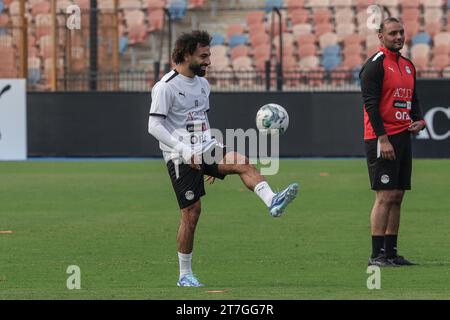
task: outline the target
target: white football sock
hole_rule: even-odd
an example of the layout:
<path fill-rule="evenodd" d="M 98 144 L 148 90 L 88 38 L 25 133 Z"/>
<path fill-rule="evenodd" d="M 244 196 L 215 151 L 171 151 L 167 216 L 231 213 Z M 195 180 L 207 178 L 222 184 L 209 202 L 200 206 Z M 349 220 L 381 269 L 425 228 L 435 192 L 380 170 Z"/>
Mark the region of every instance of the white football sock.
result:
<path fill-rule="evenodd" d="M 255 186 L 254 191 L 259 197 L 263 200 L 267 207 L 270 207 L 273 198 L 275 194 L 270 187 L 266 181 L 262 181 Z"/>
<path fill-rule="evenodd" d="M 188 254 L 185 254 L 178 252 L 179 263 L 180 271 L 180 279 L 185 275 L 191 273 L 192 273 L 191 263 L 192 259 L 192 252 Z"/>

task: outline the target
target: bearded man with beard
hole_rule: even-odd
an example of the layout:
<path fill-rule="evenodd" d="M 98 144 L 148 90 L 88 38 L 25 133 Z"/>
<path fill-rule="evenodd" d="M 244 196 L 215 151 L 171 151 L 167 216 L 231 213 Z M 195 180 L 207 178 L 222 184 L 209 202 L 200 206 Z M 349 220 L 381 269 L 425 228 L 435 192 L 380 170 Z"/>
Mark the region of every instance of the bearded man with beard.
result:
<path fill-rule="evenodd" d="M 272 217 L 280 217 L 289 203 L 296 197 L 298 190 L 298 183 L 293 183 L 280 192 L 273 192 L 266 180 L 245 156 L 233 151 L 225 152 L 225 148 L 212 136 L 208 118 L 210 87 L 208 81 L 204 78 L 207 68 L 211 63 L 210 36 L 206 31 L 193 31 L 182 35 L 177 39 L 172 55 L 172 59 L 176 65 L 175 69 L 166 74 L 152 89 L 152 99 L 148 127 L 149 133 L 159 141 L 181 212 L 181 217 L 177 237 L 179 265 L 180 271 L 177 285 L 181 287 L 196 287 L 203 286 L 192 271 L 191 265 L 195 231 L 201 211 L 200 198 L 205 195 L 204 182 L 204 175 L 208 176 L 206 181 L 213 183 L 215 178 L 223 179 L 230 174 L 238 174 L 246 187 L 257 195 L 267 206 Z"/>

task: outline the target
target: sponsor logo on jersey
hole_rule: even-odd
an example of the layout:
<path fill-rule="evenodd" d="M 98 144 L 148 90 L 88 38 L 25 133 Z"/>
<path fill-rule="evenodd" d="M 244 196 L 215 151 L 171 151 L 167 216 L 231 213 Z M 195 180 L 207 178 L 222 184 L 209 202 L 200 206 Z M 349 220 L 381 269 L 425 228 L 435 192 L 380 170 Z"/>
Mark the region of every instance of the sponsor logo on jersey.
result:
<path fill-rule="evenodd" d="M 394 98 L 401 98 L 408 99 L 412 99 L 413 91 L 412 89 L 402 88 L 397 88 L 394 93 Z"/>
<path fill-rule="evenodd" d="M 191 200 L 193 200 L 195 195 L 193 191 L 190 190 L 185 193 L 185 198 L 190 201 Z"/>

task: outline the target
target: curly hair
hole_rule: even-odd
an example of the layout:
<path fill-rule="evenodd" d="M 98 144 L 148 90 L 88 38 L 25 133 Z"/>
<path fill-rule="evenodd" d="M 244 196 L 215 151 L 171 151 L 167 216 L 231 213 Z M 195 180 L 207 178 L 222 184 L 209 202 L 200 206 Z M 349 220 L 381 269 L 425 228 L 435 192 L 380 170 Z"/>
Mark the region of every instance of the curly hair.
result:
<path fill-rule="evenodd" d="M 197 30 L 190 33 L 184 33 L 176 40 L 175 47 L 172 53 L 172 58 L 176 65 L 184 62 L 184 58 L 185 54 L 193 54 L 197 48 L 198 44 L 202 46 L 209 46 L 211 41 L 210 35 L 205 31 L 199 31 Z"/>

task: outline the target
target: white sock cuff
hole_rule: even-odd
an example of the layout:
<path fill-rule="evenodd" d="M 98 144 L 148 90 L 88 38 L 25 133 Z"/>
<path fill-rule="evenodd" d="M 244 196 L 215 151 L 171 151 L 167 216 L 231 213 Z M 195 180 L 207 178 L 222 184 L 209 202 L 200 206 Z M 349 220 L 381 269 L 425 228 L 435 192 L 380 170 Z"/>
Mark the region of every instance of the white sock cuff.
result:
<path fill-rule="evenodd" d="M 178 252 L 178 257 L 182 260 L 191 260 L 192 258 L 192 252 L 188 254 L 186 254 Z"/>
<path fill-rule="evenodd" d="M 262 181 L 256 185 L 254 189 L 254 192 L 257 192 L 261 187 L 265 187 L 267 185 L 268 187 L 268 185 L 267 181 Z"/>

